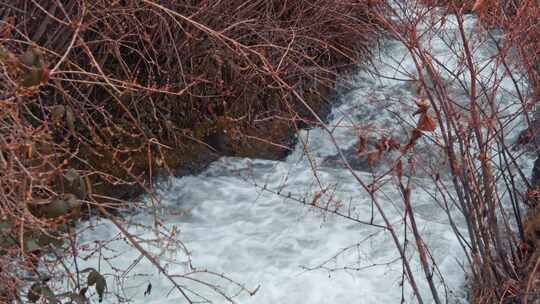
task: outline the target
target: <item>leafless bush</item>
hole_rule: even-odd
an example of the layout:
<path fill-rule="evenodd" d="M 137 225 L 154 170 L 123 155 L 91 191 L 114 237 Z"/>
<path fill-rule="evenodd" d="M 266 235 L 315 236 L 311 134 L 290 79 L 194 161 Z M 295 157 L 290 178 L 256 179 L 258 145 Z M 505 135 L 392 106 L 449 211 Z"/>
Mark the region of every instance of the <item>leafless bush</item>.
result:
<path fill-rule="evenodd" d="M 529 174 L 522 166 L 527 153 L 518 145 L 523 144 L 523 134 L 517 139 L 519 128 L 536 131 L 531 116 L 537 100 L 536 87 L 536 26 L 539 19 L 536 13 L 538 6 L 529 1 L 517 2 L 501 2 L 495 7 L 473 1 L 451 1 L 446 10 L 427 5 L 425 1 L 390 1 L 382 14 L 377 19 L 397 41 L 407 48 L 416 71 L 406 79 L 416 87 L 416 111 L 399 115 L 401 121 L 410 121 L 412 115 L 418 115 L 416 123 L 409 126 L 409 137 L 403 144 L 391 139 L 374 148 L 375 159 L 388 154 L 390 169 L 376 172 L 368 178 L 354 170 L 341 151 L 340 158 L 358 183 L 371 197 L 373 203 L 400 255 L 403 265 L 403 276 L 410 286 L 419 303 L 427 302 L 425 293 L 419 290 L 419 281 L 426 282 L 434 303 L 443 303 L 446 299 L 440 288 L 441 274 L 421 231 L 416 223 L 416 208 L 412 200 L 419 185 L 416 181 L 427 177 L 434 186 L 433 200 L 448 217 L 449 224 L 456 234 L 466 256 L 466 263 L 472 285 L 471 300 L 480 303 L 502 303 L 527 296 L 536 286 L 537 256 L 530 264 L 531 244 L 537 240 L 535 227 L 523 225 L 527 208 L 535 205 L 535 200 L 531 196 Z M 393 181 L 397 191 L 402 194 L 403 222 L 396 224 L 387 220 L 387 211 L 376 194 L 389 177 Z M 451 53 L 445 62 L 439 61 L 432 47 L 432 36 L 439 36 Z M 424 275 L 419 277 L 413 273 L 405 252 L 411 248 L 413 244 Z M 374 224 L 350 217 L 346 209 L 351 206 L 331 206 L 327 211 L 367 225 Z M 422 160 L 430 157 L 422 147 L 426 142 L 442 161 L 434 164 Z M 472 30 L 466 26 L 465 14 L 472 11 L 480 16 Z M 333 135 L 336 126 L 322 125 L 338 150 L 342 151 Z M 489 45 L 496 50 L 488 55 L 477 52 L 481 45 Z M 456 36 L 448 36 L 442 27 L 450 22 L 455 29 Z M 461 234 L 458 224 L 463 218 L 466 234 Z M 493 29 L 505 29 L 502 38 L 495 35 Z M 321 184 L 317 192 L 325 194 L 327 185 Z M 427 4 L 443 4 L 443 1 L 432 1 Z M 410 233 L 397 235 L 403 228 Z M 326 205 L 311 204 L 318 209 Z M 366 154 L 365 149 L 361 148 L 359 154 Z M 522 85 L 525 78 L 529 86 Z M 497 17 L 496 12 L 506 12 Z M 365 147 L 360 139 L 359 147 Z"/>
<path fill-rule="evenodd" d="M 310 120 L 325 99 L 320 96 L 332 86 L 337 72 L 366 59 L 379 34 L 379 28 L 372 16 L 374 9 L 371 1 L 163 1 L 138 0 L 118 1 L 49 1 L 19 0 L 0 3 L 0 167 L 0 217 L 2 248 L 0 267 L 3 284 L 0 293 L 3 302 L 20 301 L 25 297 L 40 296 L 52 301 L 46 282 L 51 277 L 38 271 L 39 257 L 53 247 L 64 249 L 57 262 L 70 255 L 77 255 L 77 248 L 62 242 L 68 236 L 73 220 L 94 212 L 110 218 L 125 235 L 129 242 L 166 275 L 188 302 L 194 301 L 172 276 L 159 266 L 159 261 L 139 245 L 140 240 L 127 233 L 116 211 L 130 205 L 125 199 L 133 199 L 133 188 L 142 189 L 151 196 L 151 184 L 158 171 L 172 172 L 183 163 L 196 159 L 201 150 L 195 144 L 219 150 L 219 145 L 211 144 L 214 132 L 226 133 L 236 154 L 248 153 L 240 149 L 246 141 L 258 137 L 248 132 L 257 121 L 285 121 L 285 127 L 267 128 L 276 133 L 292 130 L 297 122 Z M 85 296 L 77 272 L 72 278 L 74 295 Z M 21 293 L 29 281 L 36 281 L 30 293 L 21 298 Z M 272 142 L 271 133 L 259 141 Z M 70 235 L 74 245 L 77 236 Z M 270 145 L 282 147 L 280 142 Z"/>

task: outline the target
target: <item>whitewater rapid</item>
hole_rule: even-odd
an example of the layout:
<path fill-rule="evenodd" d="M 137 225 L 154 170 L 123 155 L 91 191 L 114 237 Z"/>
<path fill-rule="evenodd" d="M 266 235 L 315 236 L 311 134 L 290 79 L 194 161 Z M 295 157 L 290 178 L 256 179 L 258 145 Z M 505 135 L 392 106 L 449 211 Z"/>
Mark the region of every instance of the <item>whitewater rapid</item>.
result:
<path fill-rule="evenodd" d="M 371 199 L 339 161 L 336 148 L 327 133 L 321 129 L 301 130 L 297 147 L 284 161 L 277 161 L 225 157 L 215 162 L 201 174 L 162 181 L 156 187 L 160 206 L 153 212 L 151 199 L 145 199 L 149 210 L 125 215 L 128 232 L 148 241 L 142 247 L 160 256 L 157 260 L 171 274 L 185 274 L 192 267 L 225 275 L 251 290 L 258 290 L 253 296 L 241 292 L 234 300 L 238 303 L 274 304 L 279 303 L 339 304 L 358 303 L 365 304 L 400 303 L 402 295 L 402 264 L 397 250 L 386 230 L 325 213 L 300 203 L 305 199 L 309 204 L 320 188 L 319 183 L 329 189 L 320 201 L 330 198 L 344 206 L 342 210 L 361 221 L 370 222 L 374 211 L 373 224 L 385 225 L 373 207 Z M 345 152 L 356 145 L 359 133 L 388 134 L 403 139 L 417 119 L 411 115 L 416 109 L 414 104 L 415 88 L 409 80 L 417 73 L 405 47 L 397 42 L 388 41 L 374 61 L 379 77 L 363 70 L 343 79 L 343 89 L 327 123 L 340 147 Z M 181 294 L 172 288 L 172 284 L 130 245 L 112 223 L 104 219 L 93 218 L 78 228 L 82 235 L 78 242 L 86 249 L 80 252 L 77 268 L 94 267 L 107 277 L 108 291 L 103 302 L 114 303 L 128 300 L 132 303 L 186 303 Z M 465 262 L 462 250 L 442 208 L 433 201 L 435 191 L 429 181 L 418 178 L 414 187 L 413 201 L 419 229 L 445 279 L 446 293 L 441 280 L 435 280 L 448 303 L 465 303 Z M 403 202 L 390 177 L 377 194 L 399 236 L 403 237 Z M 434 35 L 430 39 L 431 50 L 441 62 L 446 62 L 450 68 L 459 64 L 448 45 Z M 414 252 L 414 244 L 409 244 L 407 254 L 426 302 L 431 299 L 424 275 Z M 210 289 L 183 278 L 177 278 L 179 284 L 217 303 L 228 302 Z M 216 283 L 231 296 L 238 291 L 238 286 L 205 273 L 192 276 Z M 385 170 L 384 161 L 378 168 L 371 170 L 360 162 L 355 168 L 362 179 L 369 183 L 373 176 L 371 171 Z M 189 251 L 190 259 L 183 250 L 169 250 L 166 233 L 181 241 Z M 429 141 L 423 139 L 418 145 L 426 145 L 424 161 L 441 161 L 437 151 L 429 147 Z M 444 27 L 438 34 L 445 35 L 456 32 L 455 20 L 448 18 Z M 415 303 L 406 282 L 403 293 L 407 303 Z M 475 19 L 469 16 L 466 21 L 467 29 L 474 32 Z M 99 253 L 87 259 L 82 259 L 99 246 Z M 113 268 L 130 271 L 119 277 Z M 490 54 L 488 47 L 476 50 L 480 54 Z M 150 295 L 143 294 L 150 282 L 153 286 Z M 456 221 L 460 229 L 466 228 L 457 214 Z M 509 83 L 508 91 L 511 96 L 512 87 Z M 336 257 L 345 248 L 350 248 Z"/>

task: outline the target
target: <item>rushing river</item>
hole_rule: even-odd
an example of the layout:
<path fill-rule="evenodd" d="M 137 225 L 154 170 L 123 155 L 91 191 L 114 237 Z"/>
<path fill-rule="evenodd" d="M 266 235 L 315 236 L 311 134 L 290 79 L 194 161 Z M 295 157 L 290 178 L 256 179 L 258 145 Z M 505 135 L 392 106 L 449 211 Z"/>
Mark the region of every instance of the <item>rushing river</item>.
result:
<path fill-rule="evenodd" d="M 239 303 L 274 304 L 278 303 L 337 304 L 360 303 L 364 304 L 399 303 L 403 293 L 407 302 L 414 302 L 408 283 L 402 288 L 402 262 L 389 234 L 383 229 L 323 212 L 301 203 L 304 198 L 309 205 L 321 186 L 329 189 L 317 202 L 322 205 L 332 197 L 331 210 L 338 201 L 342 206 L 340 210 L 358 220 L 368 222 L 372 219 L 375 224 L 384 225 L 369 196 L 341 163 L 335 146 L 326 132 L 319 128 L 299 132 L 299 144 L 284 161 L 234 158 L 221 158 L 201 174 L 172 179 L 158 183 L 159 208 L 153 212 L 151 200 L 147 199 L 148 211 L 125 215 L 129 232 L 147 241 L 142 247 L 159 256 L 158 261 L 171 274 L 185 274 L 190 272 L 189 264 L 196 269 L 212 271 L 226 276 L 257 292 L 252 296 L 242 292 L 234 299 Z M 404 45 L 390 41 L 384 46 L 374 62 L 378 76 L 363 70 L 343 80 L 343 89 L 329 119 L 328 124 L 339 146 L 351 160 L 360 177 L 369 184 L 375 174 L 386 169 L 384 161 L 374 169 L 351 156 L 360 132 L 392 135 L 404 141 L 416 119 L 412 114 L 416 109 L 414 104 L 415 88 L 409 80 L 417 73 Z M 121 302 L 115 293 L 135 303 L 186 303 L 182 295 L 135 249 L 127 243 L 112 223 L 103 219 L 91 219 L 89 224 L 79 228 L 83 234 L 78 243 L 86 246 L 78 262 L 78 268 L 96 267 L 107 278 L 108 290 L 104 300 L 107 304 Z M 437 275 L 436 281 L 444 298 L 450 303 L 465 303 L 465 262 L 461 246 L 449 225 L 447 215 L 432 197 L 435 193 L 432 185 L 420 175 L 415 182 L 413 200 L 419 228 L 444 278 L 445 288 Z M 458 59 L 450 50 L 458 46 L 447 43 L 456 31 L 455 19 L 448 18 L 444 27 L 437 33 L 442 39 L 433 34 L 426 41 L 434 55 L 450 69 L 457 67 Z M 388 177 L 377 194 L 399 236 L 403 236 L 403 204 L 394 182 Z M 431 296 L 412 243 L 406 251 L 426 302 L 430 303 Z M 225 298 L 192 280 L 176 277 L 179 284 L 218 303 L 227 303 Z M 238 292 L 238 287 L 224 279 L 203 273 L 187 275 L 217 284 L 231 296 Z M 425 146 L 422 162 L 440 162 L 436 148 L 430 148 L 428 139 L 418 143 Z M 189 249 L 190 260 L 182 249 L 174 250 L 165 235 L 171 234 Z M 474 33 L 476 25 L 474 18 L 469 15 L 466 19 L 467 30 Z M 475 51 L 479 57 L 493 51 L 487 43 Z M 98 246 L 101 252 L 88 259 L 82 258 Z M 114 275 L 113 267 L 128 271 L 122 276 Z M 507 100 L 511 100 L 512 86 L 505 81 L 508 93 Z M 153 285 L 150 295 L 143 295 L 149 283 Z M 457 214 L 456 221 L 460 229 L 466 229 Z"/>

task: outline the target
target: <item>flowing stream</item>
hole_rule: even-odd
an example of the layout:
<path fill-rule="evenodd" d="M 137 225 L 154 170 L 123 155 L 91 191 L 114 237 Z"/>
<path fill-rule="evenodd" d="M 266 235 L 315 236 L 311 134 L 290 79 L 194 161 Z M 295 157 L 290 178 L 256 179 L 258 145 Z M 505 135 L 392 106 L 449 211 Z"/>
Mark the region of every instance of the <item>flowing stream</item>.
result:
<path fill-rule="evenodd" d="M 125 216 L 128 232 L 148 241 L 142 244 L 145 249 L 160 255 L 159 262 L 171 274 L 181 274 L 217 284 L 231 296 L 238 292 L 238 286 L 202 270 L 223 274 L 251 290 L 258 290 L 253 296 L 241 292 L 233 299 L 238 303 L 274 304 L 279 303 L 339 304 L 358 303 L 366 304 L 399 303 L 403 295 L 408 304 L 414 302 L 409 285 L 402 283 L 402 264 L 389 232 L 361 221 L 384 225 L 369 196 L 341 163 L 337 149 L 326 131 L 320 129 L 300 131 L 298 146 L 285 160 L 279 161 L 223 157 L 200 174 L 158 182 L 159 207 L 153 212 L 151 199 L 145 200 L 149 211 L 137 212 Z M 417 73 L 405 47 L 389 40 L 375 59 L 377 75 L 361 71 L 343 80 L 349 87 L 342 90 L 328 123 L 336 141 L 362 179 L 369 183 L 375 174 L 389 168 L 383 159 L 372 169 L 364 159 L 353 156 L 360 132 L 376 138 L 384 134 L 404 142 L 417 118 L 412 116 L 415 110 L 415 87 L 410 80 Z M 79 227 L 82 235 L 79 241 L 85 248 L 78 259 L 77 268 L 94 267 L 107 277 L 108 291 L 103 302 L 117 303 L 122 300 L 116 294 L 133 303 L 186 303 L 182 296 L 161 273 L 122 237 L 118 229 L 106 219 L 93 219 Z M 461 247 L 448 222 L 448 215 L 432 198 L 437 193 L 429 181 L 419 173 L 414 186 L 413 202 L 420 231 L 444 278 L 444 285 L 437 274 L 436 282 L 444 299 L 451 303 L 465 303 L 466 265 Z M 459 47 L 459 43 L 447 44 L 456 31 L 456 21 L 449 17 L 443 27 L 426 39 L 432 53 L 451 70 L 458 66 L 458 59 L 450 50 Z M 401 197 L 390 176 L 380 181 L 381 188 L 376 195 L 401 238 L 404 232 L 402 227 L 404 209 Z M 228 303 L 217 292 L 185 277 L 175 277 L 180 285 L 217 303 Z M 406 249 L 426 303 L 431 303 L 431 296 L 412 242 Z M 424 153 L 419 159 L 427 164 L 441 163 L 441 175 L 446 170 L 437 150 L 422 138 L 419 148 Z M 303 200 L 309 205 L 323 185 L 328 190 L 317 200 L 317 204 L 340 210 L 359 221 L 336 216 L 302 204 Z M 480 56 L 487 56 L 493 51 L 487 43 L 474 51 Z M 513 85 L 506 80 L 501 84 L 507 87 L 506 100 L 512 100 Z M 180 247 L 171 244 L 174 237 L 189 249 L 190 259 Z M 475 18 L 466 16 L 467 31 L 474 32 Z M 456 214 L 457 229 L 466 229 L 460 217 Z M 153 286 L 150 295 L 143 295 L 149 283 Z M 115 275 L 115 269 L 129 270 L 121 276 Z M 189 265 L 202 272 L 190 273 Z M 94 255 L 87 259 L 83 258 L 94 250 Z M 516 136 L 512 129 L 509 136 Z"/>

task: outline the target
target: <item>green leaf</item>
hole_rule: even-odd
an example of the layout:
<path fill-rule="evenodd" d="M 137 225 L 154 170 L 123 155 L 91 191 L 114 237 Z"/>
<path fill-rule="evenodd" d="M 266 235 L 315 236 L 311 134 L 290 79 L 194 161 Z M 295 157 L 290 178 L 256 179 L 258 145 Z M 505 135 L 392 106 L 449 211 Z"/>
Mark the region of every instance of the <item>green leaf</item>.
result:
<path fill-rule="evenodd" d="M 19 244 L 15 238 L 11 235 L 1 235 L 0 233 L 0 249 L 7 249 L 13 246 L 15 246 Z"/>
<path fill-rule="evenodd" d="M 51 245 L 55 248 L 61 248 L 64 243 L 63 242 L 60 236 L 55 236 L 58 234 L 54 233 L 50 233 L 52 234 L 50 235 L 43 233 L 39 234 L 38 243 L 41 246 L 46 246 Z"/>
<path fill-rule="evenodd" d="M 42 286 L 41 291 L 42 296 L 47 300 L 48 304 L 60 304 L 60 302 L 56 297 L 52 290 L 47 286 Z"/>
<path fill-rule="evenodd" d="M 4 220 L 0 220 L 0 231 L 6 230 L 7 231 L 11 230 L 12 226 L 12 222 L 8 219 Z"/>
<path fill-rule="evenodd" d="M 98 272 L 95 269 L 91 269 L 89 274 L 87 278 L 87 282 L 88 286 L 91 286 L 95 285 L 95 288 L 97 293 L 99 297 L 99 302 L 102 302 L 104 293 L 106 288 L 106 279 Z"/>
<path fill-rule="evenodd" d="M 88 286 L 92 286 L 97 283 L 98 278 L 100 275 L 96 270 L 92 269 L 87 278 L 87 284 Z"/>
<path fill-rule="evenodd" d="M 83 178 L 75 169 L 71 168 L 66 171 L 64 175 L 67 182 L 64 190 L 73 193 L 78 197 L 82 199 L 86 198 L 88 194 L 88 187 L 85 178 L 88 177 Z M 80 201 L 74 199 L 72 203 L 75 207 L 80 207 Z"/>
<path fill-rule="evenodd" d="M 105 278 L 101 275 L 100 274 L 96 282 L 96 291 L 99 297 L 99 302 L 102 302 L 104 293 L 106 288 L 106 282 Z"/>
<path fill-rule="evenodd" d="M 64 115 L 66 111 L 64 106 L 62 105 L 55 105 L 57 106 L 53 106 L 50 111 L 52 120 L 55 122 L 60 122 L 64 116 Z"/>
<path fill-rule="evenodd" d="M 77 197 L 77 196 L 71 193 L 66 193 L 63 195 L 63 199 L 69 204 L 70 208 L 77 208 L 81 206 L 82 205 L 80 200 Z"/>
<path fill-rule="evenodd" d="M 7 50 L 4 48 L 0 46 L 0 62 L 4 62 L 11 58 L 12 58 L 13 54 L 12 54 Z"/>
<path fill-rule="evenodd" d="M 67 193 L 62 196 L 57 198 L 50 203 L 44 206 L 44 215 L 48 218 L 53 218 L 65 215 L 72 210 L 80 208 L 81 204 L 80 200 L 73 194 Z"/>
<path fill-rule="evenodd" d="M 78 181 L 79 181 L 80 177 L 79 173 L 75 170 L 75 169 L 71 168 L 67 170 L 65 174 L 65 178 L 68 182 L 72 184 Z"/>
<path fill-rule="evenodd" d="M 31 87 L 40 85 L 43 79 L 43 70 L 40 68 L 33 68 L 25 75 L 21 84 L 25 87 Z"/>
<path fill-rule="evenodd" d="M 66 110 L 66 122 L 69 129 L 72 133 L 75 133 L 75 116 L 71 107 L 68 106 Z"/>
<path fill-rule="evenodd" d="M 27 66 L 34 67 L 41 67 L 41 58 L 40 60 L 41 55 L 39 50 L 35 48 L 32 47 L 27 49 L 25 53 L 23 53 L 20 57 L 20 61 Z"/>
<path fill-rule="evenodd" d="M 69 212 L 69 203 L 64 200 L 61 198 L 57 198 L 47 205 L 45 205 L 44 209 L 44 213 L 47 218 L 53 218 L 58 217 L 64 215 Z"/>
<path fill-rule="evenodd" d="M 41 298 L 42 286 L 41 284 L 36 282 L 30 288 L 27 295 L 28 300 L 30 303 L 34 303 L 38 301 Z"/>
<path fill-rule="evenodd" d="M 66 193 L 65 195 L 64 193 L 64 200 L 68 203 L 70 208 L 76 208 L 81 206 L 81 200 L 79 200 L 75 194 L 70 193 Z"/>
<path fill-rule="evenodd" d="M 28 237 L 26 237 L 24 241 L 24 246 L 25 251 L 29 252 L 33 252 L 39 250 L 41 247 L 35 239 Z"/>

